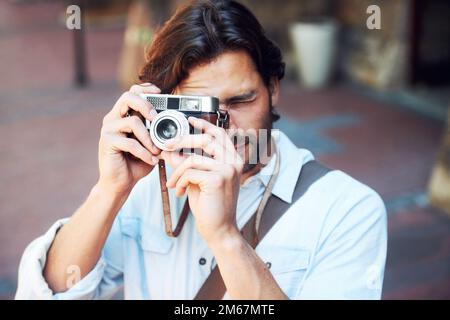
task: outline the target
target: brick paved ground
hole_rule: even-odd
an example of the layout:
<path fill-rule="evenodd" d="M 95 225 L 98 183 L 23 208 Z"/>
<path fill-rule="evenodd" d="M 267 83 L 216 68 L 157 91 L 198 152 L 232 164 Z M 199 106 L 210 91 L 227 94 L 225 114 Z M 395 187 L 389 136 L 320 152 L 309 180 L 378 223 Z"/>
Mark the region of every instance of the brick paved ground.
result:
<path fill-rule="evenodd" d="M 96 148 L 101 119 L 120 94 L 115 82 L 117 64 L 123 32 L 122 28 L 106 28 L 87 31 L 88 62 L 91 76 L 91 85 L 83 90 L 72 88 L 72 39 L 70 31 L 64 29 L 57 19 L 63 9 L 59 4 L 48 2 L 41 4 L 17 6 L 2 0 L 0 7 L 0 143 L 0 297 L 11 298 L 15 289 L 18 263 L 23 249 L 31 240 L 45 231 L 54 220 L 71 214 L 83 200 L 97 176 Z M 385 299 L 450 298 L 450 219 L 441 212 L 431 209 L 426 204 L 425 189 L 443 125 L 392 105 L 388 105 L 368 99 L 349 87 L 339 86 L 319 92 L 308 92 L 300 90 L 293 84 L 286 83 L 283 88 L 280 110 L 284 116 L 278 125 L 299 145 L 309 148 L 323 161 L 329 165 L 343 170 L 373 187 L 385 199 L 389 213 L 389 248 L 384 293 Z"/>

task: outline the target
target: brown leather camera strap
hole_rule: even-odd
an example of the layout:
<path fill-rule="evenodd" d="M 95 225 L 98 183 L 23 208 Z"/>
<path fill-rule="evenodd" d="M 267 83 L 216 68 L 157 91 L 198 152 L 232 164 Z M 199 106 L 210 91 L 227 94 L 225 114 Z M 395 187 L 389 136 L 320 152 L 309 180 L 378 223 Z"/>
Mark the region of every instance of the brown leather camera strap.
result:
<path fill-rule="evenodd" d="M 173 231 L 171 213 L 170 209 L 170 205 L 168 189 L 166 185 L 167 180 L 165 162 L 164 160 L 159 160 L 158 166 L 159 170 L 161 194 L 162 198 L 163 210 L 166 234 L 171 237 L 177 237 L 181 231 L 189 213 L 189 205 L 188 200 L 186 200 L 176 227 Z"/>
<path fill-rule="evenodd" d="M 285 202 L 271 193 L 260 215 L 260 223 L 257 222 L 258 210 L 250 219 L 241 230 L 242 235 L 254 249 L 257 245 L 289 208 L 291 204 L 295 203 L 308 189 L 312 184 L 331 170 L 325 166 L 314 160 L 312 160 L 303 165 L 294 190 L 291 203 Z M 196 295 L 195 300 L 219 300 L 223 298 L 226 292 L 226 288 L 217 265 L 216 265 Z"/>
<path fill-rule="evenodd" d="M 171 215 L 169 195 L 168 190 L 166 184 L 167 180 L 165 162 L 164 160 L 160 159 L 158 164 L 159 172 L 161 193 L 163 208 L 163 213 L 165 225 L 165 230 L 167 235 L 171 237 L 176 237 L 180 234 L 188 216 L 190 210 L 189 205 L 188 199 L 187 198 L 184 205 L 176 227 L 173 230 L 172 223 L 172 219 Z M 223 128 L 228 128 L 229 118 L 227 111 L 222 111 L 218 110 L 217 114 L 211 115 L 206 120 L 214 122 L 215 121 L 217 126 Z M 128 112 L 126 116 L 131 116 Z"/>

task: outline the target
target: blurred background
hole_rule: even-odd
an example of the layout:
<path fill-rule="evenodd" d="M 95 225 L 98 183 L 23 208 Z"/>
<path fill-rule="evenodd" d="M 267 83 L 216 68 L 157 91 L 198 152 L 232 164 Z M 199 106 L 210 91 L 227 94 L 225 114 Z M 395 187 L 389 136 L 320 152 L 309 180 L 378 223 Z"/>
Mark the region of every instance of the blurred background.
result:
<path fill-rule="evenodd" d="M 388 209 L 389 239 L 383 299 L 450 299 L 450 135 L 448 110 L 450 94 L 450 2 L 446 0 L 242 0 L 255 13 L 271 38 L 282 47 L 287 67 L 278 108 L 283 117 L 275 126 L 284 130 L 297 145 L 311 150 L 317 158 L 332 167 L 339 168 L 372 187 L 382 196 Z M 63 1 L 1 0 L 0 8 L 0 298 L 12 298 L 16 288 L 18 264 L 23 251 L 29 242 L 46 231 L 55 220 L 72 214 L 82 202 L 97 179 L 97 147 L 101 120 L 124 90 L 137 80 L 136 75 L 144 60 L 144 48 L 160 25 L 181 1 L 150 0 L 146 1 L 118 0 Z M 83 17 L 81 30 L 69 30 L 66 26 L 66 8 L 72 4 L 79 4 Z"/>

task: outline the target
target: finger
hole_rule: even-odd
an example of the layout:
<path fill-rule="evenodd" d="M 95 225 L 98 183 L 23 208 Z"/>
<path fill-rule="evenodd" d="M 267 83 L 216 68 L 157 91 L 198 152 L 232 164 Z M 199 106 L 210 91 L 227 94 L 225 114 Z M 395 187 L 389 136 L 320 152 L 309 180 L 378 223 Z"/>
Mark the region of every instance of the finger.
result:
<path fill-rule="evenodd" d="M 220 164 L 216 161 L 210 158 L 194 154 L 185 159 L 173 172 L 168 180 L 166 185 L 170 188 L 175 186 L 179 178 L 183 175 L 186 170 L 191 169 L 195 169 L 207 171 L 220 170 Z"/>
<path fill-rule="evenodd" d="M 203 119 L 190 116 L 188 119 L 189 123 L 195 128 L 199 130 L 201 132 L 207 133 L 215 137 L 221 134 L 221 130 L 223 130 L 223 129 Z"/>
<path fill-rule="evenodd" d="M 175 195 L 179 196 L 183 195 L 190 184 L 198 185 L 201 189 L 201 185 L 207 181 L 218 180 L 214 177 L 214 173 L 206 171 L 196 170 L 198 169 L 188 169 L 178 181 L 175 188 Z"/>
<path fill-rule="evenodd" d="M 157 164 L 159 160 L 155 157 L 137 141 L 134 139 L 116 136 L 112 141 L 112 149 L 116 151 L 121 151 L 129 153 L 148 164 L 153 166 Z"/>
<path fill-rule="evenodd" d="M 112 110 L 112 117 L 117 118 L 115 119 L 124 117 L 128 113 L 130 109 L 140 113 L 143 117 L 151 121 L 157 114 L 150 102 L 143 99 L 136 94 L 131 92 L 124 92 L 118 100 Z"/>
<path fill-rule="evenodd" d="M 152 94 L 157 94 L 161 93 L 161 90 L 155 85 L 151 83 L 144 83 L 140 84 L 136 84 L 131 86 L 129 91 L 135 94 L 147 93 Z"/>
<path fill-rule="evenodd" d="M 112 125 L 110 130 L 113 130 L 114 132 L 131 133 L 136 137 L 141 144 L 155 155 L 157 155 L 162 151 L 156 147 L 152 141 L 148 132 L 144 124 L 140 118 L 136 116 L 132 116 L 130 117 L 122 118 L 118 120 Z"/>
<path fill-rule="evenodd" d="M 160 94 L 161 92 L 160 88 L 159 88 L 155 85 L 151 83 L 143 83 L 141 84 L 136 84 L 131 86 L 129 92 L 135 94 L 141 99 L 147 102 L 152 106 L 152 110 L 150 110 L 151 118 L 150 120 L 153 120 L 153 117 L 157 115 L 157 113 L 150 101 L 149 101 L 143 97 L 140 96 L 140 94 Z"/>
<path fill-rule="evenodd" d="M 190 155 L 179 153 L 181 152 L 175 151 L 162 151 L 160 155 L 159 154 L 159 158 L 165 160 L 167 164 L 168 163 L 171 168 L 176 168 Z"/>
<path fill-rule="evenodd" d="M 235 164 L 236 168 L 239 169 L 241 160 L 239 155 L 234 147 L 234 145 L 230 137 L 223 128 L 218 127 L 207 121 L 203 119 L 193 117 L 189 117 L 188 119 L 191 125 L 195 128 L 213 136 L 216 145 L 221 146 L 214 149 L 214 158 L 224 163 L 231 164 Z"/>
<path fill-rule="evenodd" d="M 222 163 L 235 165 L 238 170 L 242 161 L 239 155 L 235 149 L 233 144 L 228 136 L 223 136 L 221 141 L 229 140 L 229 145 L 227 149 L 219 140 L 210 136 L 211 135 L 204 133 L 206 134 L 195 134 L 182 136 L 166 141 L 166 145 L 170 150 L 189 149 L 200 149 L 206 154 L 212 157 L 218 161 Z"/>
<path fill-rule="evenodd" d="M 195 128 L 201 132 L 204 132 L 214 137 L 219 143 L 227 148 L 235 148 L 230 138 L 224 128 L 219 127 L 203 119 L 190 116 L 188 119 L 189 123 Z"/>
<path fill-rule="evenodd" d="M 192 134 L 188 135 L 180 136 L 174 139 L 167 140 L 165 143 L 166 147 L 170 150 L 189 149 L 201 149 L 209 155 L 214 157 L 218 150 L 213 137 L 208 134 Z"/>

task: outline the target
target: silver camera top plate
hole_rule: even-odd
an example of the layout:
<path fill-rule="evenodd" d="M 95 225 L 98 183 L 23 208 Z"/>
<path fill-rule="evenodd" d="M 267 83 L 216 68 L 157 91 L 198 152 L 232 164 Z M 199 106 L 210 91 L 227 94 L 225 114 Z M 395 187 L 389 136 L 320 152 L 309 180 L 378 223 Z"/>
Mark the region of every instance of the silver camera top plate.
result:
<path fill-rule="evenodd" d="M 169 110 L 175 110 L 187 112 L 199 112 L 216 113 L 219 109 L 219 99 L 215 97 L 207 96 L 185 95 L 152 94 L 139 94 L 142 98 L 150 102 L 154 108 L 158 111 Z"/>

